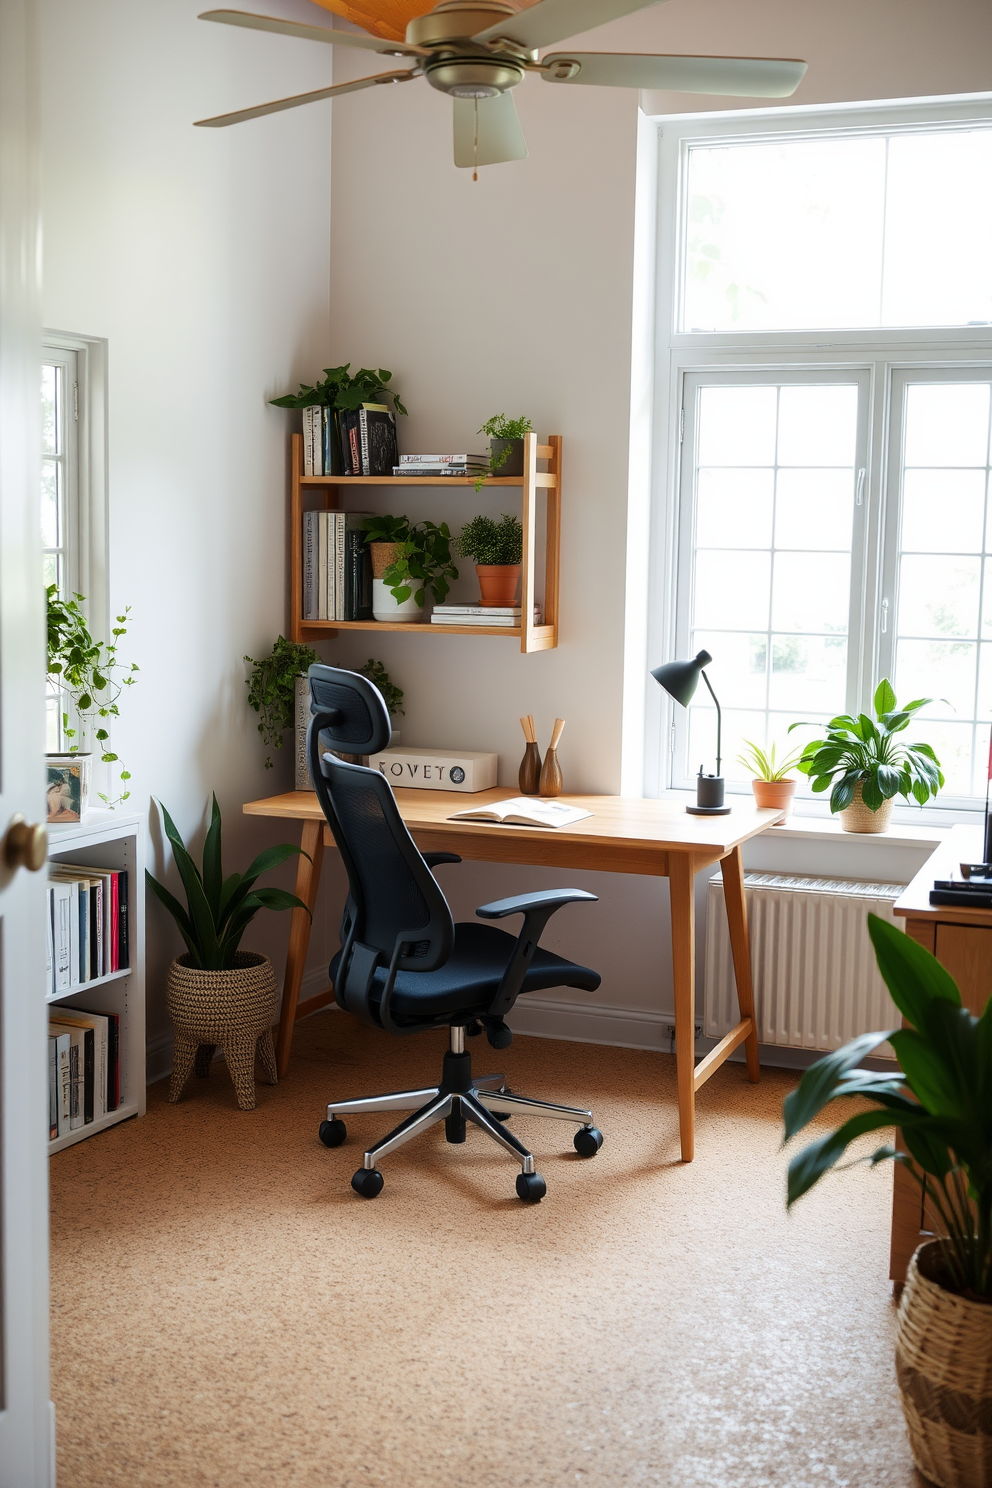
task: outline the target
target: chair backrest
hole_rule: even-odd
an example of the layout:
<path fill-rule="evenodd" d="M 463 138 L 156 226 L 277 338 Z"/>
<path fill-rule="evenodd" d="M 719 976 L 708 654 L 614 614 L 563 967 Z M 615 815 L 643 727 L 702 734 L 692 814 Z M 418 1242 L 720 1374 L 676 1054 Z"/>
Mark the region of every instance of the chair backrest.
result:
<path fill-rule="evenodd" d="M 374 753 L 386 746 L 390 735 L 389 716 L 379 691 L 361 675 L 316 664 L 309 669 L 311 712 L 307 748 L 312 781 L 349 875 L 350 895 L 344 932 L 344 952 L 335 989 L 339 1003 L 362 1016 L 375 967 L 392 963 L 400 940 L 404 947 L 394 962 L 397 970 L 432 971 L 449 959 L 454 938 L 453 920 L 447 902 L 400 816 L 390 784 L 379 771 L 344 761 L 327 752 L 328 747 L 356 754 Z"/>

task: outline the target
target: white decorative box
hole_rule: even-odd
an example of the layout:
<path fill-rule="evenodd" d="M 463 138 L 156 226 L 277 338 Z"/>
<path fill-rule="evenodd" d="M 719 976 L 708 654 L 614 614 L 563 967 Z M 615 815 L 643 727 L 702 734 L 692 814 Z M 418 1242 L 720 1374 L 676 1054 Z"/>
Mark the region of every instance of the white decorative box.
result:
<path fill-rule="evenodd" d="M 465 751 L 448 751 L 419 747 L 387 748 L 369 757 L 370 767 L 381 771 L 394 787 L 407 787 L 473 793 L 493 787 L 497 784 L 498 757 L 496 753 Z"/>

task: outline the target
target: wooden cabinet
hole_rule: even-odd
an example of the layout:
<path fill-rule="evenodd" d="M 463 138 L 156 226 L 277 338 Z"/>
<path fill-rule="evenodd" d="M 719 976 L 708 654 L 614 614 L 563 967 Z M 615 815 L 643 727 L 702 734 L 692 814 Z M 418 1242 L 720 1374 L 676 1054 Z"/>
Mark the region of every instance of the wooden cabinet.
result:
<path fill-rule="evenodd" d="M 558 636 L 562 444 L 561 436 L 552 436 L 542 444 L 532 432 L 524 437 L 524 476 L 487 478 L 482 487 L 520 488 L 522 499 L 523 546 L 521 588 L 522 624 L 518 627 L 497 627 L 391 623 L 374 621 L 318 621 L 303 618 L 303 511 L 315 508 L 329 508 L 341 503 L 350 488 L 435 487 L 475 487 L 475 477 L 454 477 L 432 482 L 429 477 L 384 477 L 304 476 L 302 435 L 293 435 L 290 513 L 291 533 L 291 637 L 297 643 L 332 637 L 340 630 L 393 631 L 416 635 L 481 635 L 517 639 L 523 653 L 557 648 Z M 545 495 L 543 624 L 534 624 L 538 537 L 537 504 L 541 491 Z"/>
<path fill-rule="evenodd" d="M 982 855 L 982 830 L 974 827 L 956 827 L 927 862 L 894 906 L 894 915 L 904 917 L 906 933 L 934 954 L 958 984 L 964 1005 L 975 1015 L 981 1014 L 992 992 L 992 910 L 929 905 L 929 893 L 936 878 L 948 878 L 961 862 L 978 861 Z M 904 1281 L 909 1261 L 917 1246 L 934 1234 L 934 1224 L 917 1183 L 901 1164 L 895 1164 L 890 1255 L 890 1278 L 899 1285 Z M 902 1147 L 900 1136 L 896 1145 Z"/>

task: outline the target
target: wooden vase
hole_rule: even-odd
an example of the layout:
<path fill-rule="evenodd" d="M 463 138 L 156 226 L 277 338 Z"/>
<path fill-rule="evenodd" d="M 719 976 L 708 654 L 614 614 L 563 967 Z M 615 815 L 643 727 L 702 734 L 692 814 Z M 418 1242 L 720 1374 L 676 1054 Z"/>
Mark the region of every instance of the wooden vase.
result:
<path fill-rule="evenodd" d="M 563 787 L 563 780 L 561 771 L 558 761 L 556 748 L 549 747 L 540 772 L 539 792 L 542 797 L 556 797 L 561 794 Z"/>
<path fill-rule="evenodd" d="M 518 786 L 522 795 L 538 795 L 540 791 L 542 774 L 542 760 L 537 742 L 527 742 L 518 775 Z"/>

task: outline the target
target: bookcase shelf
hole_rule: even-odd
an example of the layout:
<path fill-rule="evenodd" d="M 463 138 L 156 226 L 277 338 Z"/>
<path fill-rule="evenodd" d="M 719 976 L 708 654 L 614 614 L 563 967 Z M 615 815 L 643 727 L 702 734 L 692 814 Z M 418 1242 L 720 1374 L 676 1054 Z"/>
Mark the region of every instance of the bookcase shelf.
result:
<path fill-rule="evenodd" d="M 139 815 L 94 808 L 79 823 L 49 824 L 49 861 L 129 871 L 129 967 L 46 996 L 48 1008 L 73 1007 L 90 1012 L 118 1014 L 119 1020 L 120 1102 L 116 1110 L 48 1142 L 50 1155 L 130 1118 L 145 1113 L 145 986 L 144 959 L 142 819 Z"/>
<path fill-rule="evenodd" d="M 360 477 L 304 475 L 302 434 L 292 435 L 291 522 L 291 637 L 297 643 L 331 638 L 339 631 L 401 632 L 418 635 L 467 635 L 516 639 L 524 653 L 555 649 L 558 641 L 562 436 L 550 436 L 547 443 L 539 443 L 536 434 L 527 434 L 524 440 L 524 473 L 522 477 L 488 477 L 481 483 L 480 498 L 485 488 L 518 488 L 522 494 L 523 548 L 521 586 L 522 625 L 514 627 L 366 621 L 318 621 L 303 619 L 303 512 L 318 505 L 312 498 L 319 495 L 326 509 L 338 504 L 338 489 L 389 487 L 444 489 L 448 487 L 476 487 L 476 477 Z M 537 491 L 546 492 L 544 620 L 540 625 L 532 622 L 536 592 Z M 539 461 L 548 464 L 545 472 L 537 469 Z"/>

